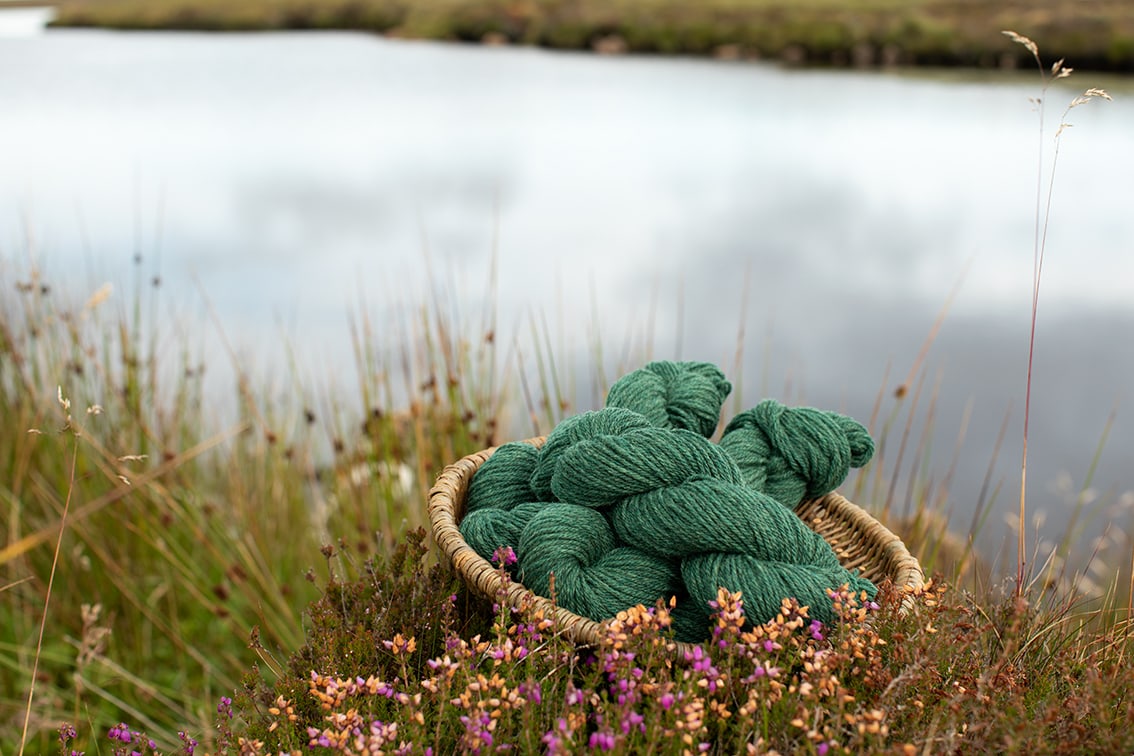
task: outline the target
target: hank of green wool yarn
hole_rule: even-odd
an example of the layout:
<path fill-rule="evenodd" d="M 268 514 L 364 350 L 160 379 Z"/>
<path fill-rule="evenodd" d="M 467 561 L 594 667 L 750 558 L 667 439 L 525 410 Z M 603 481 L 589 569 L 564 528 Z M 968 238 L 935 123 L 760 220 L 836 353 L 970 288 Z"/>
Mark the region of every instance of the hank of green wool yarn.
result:
<path fill-rule="evenodd" d="M 581 574 L 582 587 L 572 592 L 584 598 L 578 614 L 601 621 L 615 616 L 620 612 L 636 605 L 653 606 L 660 600 L 666 600 L 684 590 L 678 561 L 657 558 L 627 546 L 619 546 L 610 551 Z"/>
<path fill-rule="evenodd" d="M 459 529 L 465 541 L 480 556 L 489 562 L 493 562 L 493 556 L 499 547 L 511 547 L 514 553 L 518 551 L 521 535 L 524 528 L 536 513 L 550 503 L 544 502 L 525 502 L 506 509 L 494 507 L 484 507 L 468 514 L 461 521 Z"/>
<path fill-rule="evenodd" d="M 609 519 L 617 536 L 624 542 L 641 550 L 664 558 L 685 557 L 707 552 L 726 552 L 746 554 L 760 560 L 776 561 L 819 568 L 838 568 L 840 564 L 829 544 L 818 534 L 809 528 L 792 512 L 770 497 L 736 483 L 696 476 L 678 484 L 661 487 L 620 500 L 609 512 Z"/>
<path fill-rule="evenodd" d="M 771 496 L 791 509 L 803 501 L 820 497 L 835 490 L 845 479 L 851 467 L 862 467 L 874 454 L 874 442 L 866 428 L 853 419 L 838 413 L 806 407 L 790 408 L 774 400 L 769 399 L 733 418 L 726 428 L 719 444 L 740 467 L 747 485 Z"/>
<path fill-rule="evenodd" d="M 539 497 L 533 492 L 530 483 L 539 455 L 538 450 L 530 444 L 519 442 L 511 442 L 502 445 L 483 463 L 471 480 L 465 502 L 466 512 L 472 513 L 486 507 L 509 510 L 521 503 L 538 501 Z"/>
<path fill-rule="evenodd" d="M 791 597 L 809 608 L 809 616 L 827 624 L 836 620 L 832 600 L 826 592 L 848 584 L 854 591 L 865 590 L 870 598 L 874 598 L 878 590 L 869 581 L 840 567 L 826 568 L 760 560 L 744 554 L 727 554 L 714 552 L 688 557 L 682 560 L 681 572 L 691 600 L 699 605 L 706 605 L 717 597 L 718 588 L 723 587 L 732 592 L 741 591 L 746 620 L 759 625 L 774 618 L 779 612 L 784 597 Z"/>
<path fill-rule="evenodd" d="M 555 575 L 557 598 L 565 608 L 568 600 L 577 607 L 582 600 L 571 594 L 571 586 L 578 586 L 580 572 L 617 546 L 616 538 L 608 523 L 601 513 L 567 504 L 552 502 L 525 525 L 516 552 L 522 580 L 526 587 L 543 596 L 549 596 L 551 576 Z M 568 585 L 568 593 L 564 594 L 560 583 L 565 579 Z"/>
<path fill-rule="evenodd" d="M 641 414 L 622 408 L 607 408 L 602 410 L 589 412 L 567 418 L 556 425 L 539 451 L 538 461 L 530 476 L 530 486 L 538 500 L 556 500 L 550 484 L 559 460 L 565 452 L 579 442 L 601 436 L 619 435 L 635 429 L 651 427 L 650 422 Z"/>
<path fill-rule="evenodd" d="M 551 486 L 558 500 L 588 507 L 604 507 L 631 496 L 664 487 L 677 485 L 695 475 L 742 484 L 742 477 L 735 463 L 715 444 L 691 431 L 649 427 L 629 431 L 619 436 L 599 436 L 576 444 L 564 453 L 557 464 Z"/>
<path fill-rule="evenodd" d="M 620 378 L 609 390 L 606 402 L 606 407 L 623 407 L 639 413 L 655 426 L 693 431 L 705 437 L 712 436 L 720 420 L 720 412 L 732 386 L 718 367 L 707 362 L 685 362 L 655 361 Z"/>
<path fill-rule="evenodd" d="M 628 547 L 617 547 L 615 537 L 603 515 L 597 511 L 568 504 L 549 503 L 524 526 L 517 552 L 520 578 L 526 587 L 540 595 L 551 597 L 551 582 L 554 575 L 555 599 L 559 605 L 577 614 L 599 620 L 608 618 L 629 607 L 639 604 L 650 605 L 679 589 L 681 581 L 677 562 L 655 558 Z"/>

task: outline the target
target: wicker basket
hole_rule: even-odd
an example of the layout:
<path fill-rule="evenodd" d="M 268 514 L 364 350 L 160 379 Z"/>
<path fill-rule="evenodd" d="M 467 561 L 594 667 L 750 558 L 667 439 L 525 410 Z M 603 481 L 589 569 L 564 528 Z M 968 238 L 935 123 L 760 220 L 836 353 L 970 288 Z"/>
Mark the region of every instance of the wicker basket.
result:
<path fill-rule="evenodd" d="M 839 494 L 831 493 L 821 498 L 801 503 L 795 511 L 807 525 L 830 543 L 843 565 L 876 583 L 889 579 L 898 587 L 919 588 L 924 585 L 924 575 L 918 562 L 909 552 L 899 538 L 863 510 Z M 464 514 L 465 499 L 472 476 L 496 449 L 490 448 L 465 457 L 445 468 L 430 491 L 428 510 L 434 539 L 459 575 L 474 592 L 494 600 L 499 596 L 503 584 L 497 568 L 477 554 L 465 541 L 457 527 Z M 597 643 L 603 635 L 603 624 L 573 613 L 530 591 L 518 582 L 509 582 L 504 599 L 509 606 L 519 606 L 522 602 L 534 608 L 542 608 L 547 616 L 554 615 L 557 626 L 572 640 L 584 643 Z M 525 441 L 537 447 L 543 444 L 545 436 Z"/>

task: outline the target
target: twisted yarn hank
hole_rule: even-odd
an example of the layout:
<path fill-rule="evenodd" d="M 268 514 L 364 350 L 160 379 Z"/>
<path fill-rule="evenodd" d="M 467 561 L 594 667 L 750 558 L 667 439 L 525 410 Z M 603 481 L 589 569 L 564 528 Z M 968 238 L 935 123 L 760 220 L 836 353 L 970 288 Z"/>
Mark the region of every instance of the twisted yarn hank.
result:
<path fill-rule="evenodd" d="M 745 616 L 752 622 L 766 622 L 779 614 L 783 597 L 796 598 L 800 604 L 809 606 L 809 616 L 829 624 L 837 619 L 827 591 L 848 583 L 853 591 L 865 590 L 872 599 L 877 593 L 873 584 L 841 567 L 820 567 L 762 560 L 745 554 L 707 553 L 682 559 L 681 572 L 690 596 L 700 606 L 715 598 L 719 585 L 743 594 Z"/>
<path fill-rule="evenodd" d="M 840 563 L 827 542 L 795 515 L 770 497 L 737 484 L 707 477 L 694 476 L 678 485 L 659 487 L 624 499 L 608 513 L 614 530 L 622 541 L 648 553 L 663 557 L 687 557 L 709 552 L 724 552 L 750 555 L 755 559 L 827 568 L 841 568 Z"/>
<path fill-rule="evenodd" d="M 851 467 L 862 467 L 873 457 L 874 442 L 866 428 L 852 418 L 833 412 L 806 407 L 791 409 L 770 398 L 733 418 L 726 427 L 719 444 L 740 467 L 747 485 L 772 497 L 787 507 L 794 508 L 803 501 L 821 497 L 835 490 L 846 478 Z"/>
<path fill-rule="evenodd" d="M 465 541 L 486 561 L 493 562 L 498 549 L 505 547 L 511 548 L 514 553 L 518 552 L 520 539 L 525 527 L 537 512 L 551 504 L 547 502 L 525 502 L 508 509 L 493 507 L 485 507 L 470 513 L 461 521 L 459 529 Z"/>
<path fill-rule="evenodd" d="M 484 508 L 510 510 L 521 503 L 538 501 L 540 497 L 532 490 L 530 479 L 539 459 L 539 452 L 532 445 L 520 442 L 509 442 L 498 447 L 490 458 L 485 461 L 470 482 L 465 501 L 466 512 L 470 514 Z"/>
<path fill-rule="evenodd" d="M 657 427 L 689 430 L 705 437 L 711 437 L 718 426 L 722 405 L 733 387 L 717 366 L 703 362 L 678 362 L 656 361 L 619 379 L 609 390 L 605 406 L 628 408 L 640 414 Z"/>
<path fill-rule="evenodd" d="M 650 422 L 639 413 L 624 408 L 607 408 L 602 410 L 584 413 L 564 419 L 552 431 L 539 451 L 536 464 L 530 475 L 529 486 L 538 499 L 549 501 L 555 500 L 551 482 L 560 458 L 571 448 L 580 442 L 602 436 L 616 436 L 636 429 L 652 427 Z"/>
<path fill-rule="evenodd" d="M 558 462 L 551 483 L 552 490 L 558 500 L 588 507 L 604 507 L 618 502 L 627 497 L 664 487 L 677 485 L 694 475 L 709 477 L 742 485 L 742 477 L 738 467 L 721 448 L 698 434 L 688 431 L 650 427 L 632 430 L 620 435 L 598 436 L 578 443 L 564 452 Z"/>
<path fill-rule="evenodd" d="M 615 616 L 620 611 L 638 604 L 652 605 L 660 597 L 673 594 L 682 584 L 677 563 L 652 557 L 627 546 L 619 546 L 604 516 L 596 510 L 552 502 L 539 511 L 524 528 L 517 553 L 520 578 L 530 589 L 544 596 L 549 596 L 554 575 L 555 597 L 559 605 L 577 614 L 601 620 Z"/>

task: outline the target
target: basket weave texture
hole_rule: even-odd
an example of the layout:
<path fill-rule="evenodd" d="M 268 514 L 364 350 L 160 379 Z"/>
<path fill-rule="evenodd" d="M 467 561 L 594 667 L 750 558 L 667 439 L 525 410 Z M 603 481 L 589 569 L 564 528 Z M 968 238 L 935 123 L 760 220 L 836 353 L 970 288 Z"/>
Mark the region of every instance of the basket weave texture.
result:
<path fill-rule="evenodd" d="M 831 493 L 821 498 L 803 502 L 794 510 L 806 525 L 819 534 L 832 546 L 841 563 L 850 570 L 856 570 L 876 584 L 889 579 L 898 588 L 919 589 L 925 584 L 924 574 L 917 559 L 913 557 L 900 539 L 865 511 L 838 493 Z M 496 451 L 494 447 L 471 454 L 444 468 L 430 492 L 428 508 L 433 538 L 458 574 L 474 592 L 494 600 L 500 599 L 504 584 L 496 567 L 476 553 L 461 536 L 458 526 L 465 513 L 465 501 L 470 481 L 478 469 Z M 524 605 L 544 611 L 545 616 L 554 616 L 558 629 L 575 642 L 598 643 L 604 634 L 604 624 L 573 613 L 530 591 L 519 582 L 509 581 L 501 599 L 510 606 Z M 538 447 L 543 444 L 545 436 L 524 441 Z"/>

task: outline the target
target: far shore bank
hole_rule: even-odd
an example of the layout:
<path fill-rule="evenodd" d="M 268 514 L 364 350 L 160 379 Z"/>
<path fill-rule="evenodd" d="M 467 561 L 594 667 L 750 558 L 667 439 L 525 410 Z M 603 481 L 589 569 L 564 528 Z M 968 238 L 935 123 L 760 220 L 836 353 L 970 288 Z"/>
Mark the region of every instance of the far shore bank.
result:
<path fill-rule="evenodd" d="M 429 0 L 411 3 L 404 0 L 255 0 L 237 4 L 222 0 L 66 0 L 56 4 L 55 26 L 220 31 L 327 29 L 368 31 L 397 37 L 536 46 L 611 54 L 628 53 L 706 56 L 734 59 L 771 59 L 794 65 L 874 67 L 899 66 L 949 66 L 983 68 L 1012 68 L 1035 65 L 1028 52 L 1005 38 L 1000 30 L 1011 29 L 1036 40 L 1047 62 L 1065 58 L 1074 68 L 1134 73 L 1134 4 L 1115 0 L 966 2 L 942 0 L 818 0 L 789 4 L 760 0 L 710 0 L 686 4 L 671 0 Z"/>

